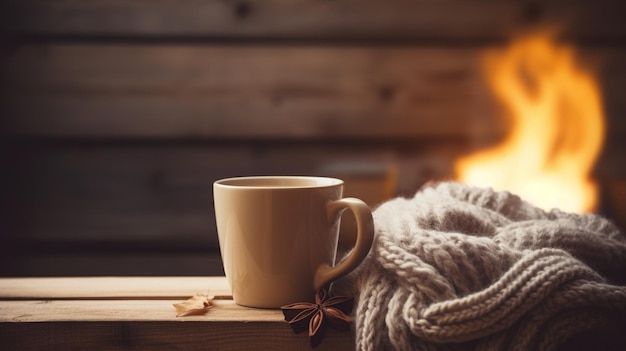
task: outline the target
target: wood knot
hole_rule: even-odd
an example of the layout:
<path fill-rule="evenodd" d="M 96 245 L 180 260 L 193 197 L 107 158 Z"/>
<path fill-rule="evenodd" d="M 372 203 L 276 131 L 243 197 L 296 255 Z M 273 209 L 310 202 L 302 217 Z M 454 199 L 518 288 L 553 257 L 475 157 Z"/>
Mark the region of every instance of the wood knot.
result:
<path fill-rule="evenodd" d="M 386 101 L 392 100 L 395 94 L 395 89 L 392 87 L 386 86 L 384 86 L 379 89 L 378 93 L 381 100 Z"/>
<path fill-rule="evenodd" d="M 251 12 L 252 8 L 250 4 L 246 2 L 236 2 L 234 8 L 234 13 L 235 17 L 239 19 L 243 19 L 249 16 Z"/>
<path fill-rule="evenodd" d="M 542 18 L 544 14 L 543 8 L 539 3 L 535 2 L 527 2 L 522 9 L 522 18 L 524 22 L 531 23 L 535 23 L 539 22 Z"/>

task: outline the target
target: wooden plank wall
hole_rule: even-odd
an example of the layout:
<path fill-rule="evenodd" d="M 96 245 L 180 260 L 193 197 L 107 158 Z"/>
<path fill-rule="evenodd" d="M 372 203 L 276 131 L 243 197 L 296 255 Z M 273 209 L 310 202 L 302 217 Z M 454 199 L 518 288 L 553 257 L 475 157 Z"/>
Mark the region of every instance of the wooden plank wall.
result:
<path fill-rule="evenodd" d="M 2 218 L 1 275 L 85 275 L 150 274 L 204 275 L 221 273 L 212 206 L 212 182 L 222 177 L 249 174 L 329 174 L 333 164 L 355 164 L 397 168 L 397 193 L 411 193 L 426 180 L 449 177 L 453 158 L 473 147 L 499 138 L 507 129 L 483 80 L 479 62 L 486 49 L 499 48 L 517 34 L 545 27 L 558 27 L 562 40 L 577 45 L 581 60 L 597 69 L 604 92 L 608 129 L 607 145 L 596 172 L 611 195 L 622 186 L 626 171 L 622 156 L 626 148 L 626 98 L 626 28 L 622 1 L 343 0 L 339 1 L 301 0 L 134 0 L 54 1 L 16 0 L 0 4 L 0 70 Z M 618 219 L 626 216 L 612 208 L 605 211 Z"/>

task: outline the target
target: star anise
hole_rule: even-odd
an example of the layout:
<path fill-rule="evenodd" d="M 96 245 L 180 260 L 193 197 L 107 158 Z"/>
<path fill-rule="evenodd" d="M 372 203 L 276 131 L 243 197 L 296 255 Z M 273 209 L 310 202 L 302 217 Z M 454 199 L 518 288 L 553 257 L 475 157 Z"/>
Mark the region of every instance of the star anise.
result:
<path fill-rule="evenodd" d="M 302 302 L 286 305 L 281 307 L 286 320 L 291 326 L 295 333 L 299 333 L 307 330 L 310 338 L 311 346 L 315 347 L 320 344 L 323 338 L 327 324 L 335 329 L 342 330 L 349 330 L 353 318 L 349 315 L 353 307 L 354 299 L 350 297 L 338 296 L 328 298 L 328 293 L 326 289 L 322 288 L 316 292 L 314 303 L 306 302 Z"/>

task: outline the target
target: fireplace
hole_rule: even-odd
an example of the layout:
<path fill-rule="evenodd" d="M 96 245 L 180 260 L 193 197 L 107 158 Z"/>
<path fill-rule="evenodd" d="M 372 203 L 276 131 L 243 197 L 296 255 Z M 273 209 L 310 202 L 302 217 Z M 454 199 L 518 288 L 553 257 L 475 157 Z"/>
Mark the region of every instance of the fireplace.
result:
<path fill-rule="evenodd" d="M 339 176 L 346 179 L 348 194 L 363 197 L 373 206 L 393 196 L 410 196 L 427 182 L 455 179 L 457 162 L 470 154 L 496 147 L 511 131 L 505 105 L 493 93 L 482 68 L 486 52 L 504 50 L 518 38 L 547 28 L 554 33 L 554 43 L 574 49 L 576 62 L 593 74 L 601 92 L 604 138 L 598 154 L 589 166 L 599 193 L 594 209 L 626 229 L 626 144 L 625 101 L 622 96 L 626 83 L 623 7 L 619 1 L 395 1 L 186 1 L 131 2 L 89 1 L 44 2 L 28 0 L 4 2 L 0 11 L 5 40 L 0 52 L 0 88 L 3 184 L 1 231 L 6 244 L 2 249 L 1 275 L 203 275 L 221 273 L 212 203 L 211 182 L 223 177 L 258 174 L 309 174 Z M 560 125 L 571 123 L 568 117 L 561 117 Z"/>

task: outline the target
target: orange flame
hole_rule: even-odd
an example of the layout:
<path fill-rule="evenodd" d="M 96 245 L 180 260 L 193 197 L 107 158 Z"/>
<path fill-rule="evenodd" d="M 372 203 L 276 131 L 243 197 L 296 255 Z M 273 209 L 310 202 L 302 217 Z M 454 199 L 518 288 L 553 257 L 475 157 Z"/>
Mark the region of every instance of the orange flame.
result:
<path fill-rule="evenodd" d="M 559 208 L 565 211 L 586 212 L 595 210 L 597 199 L 597 186 L 591 177 L 591 171 L 602 146 L 604 127 L 600 90 L 592 75 L 577 67 L 572 48 L 555 44 L 549 35 L 527 37 L 517 41 L 502 53 L 491 53 L 486 56 L 485 64 L 487 78 L 495 93 L 511 114 L 511 132 L 503 142 L 492 148 L 464 157 L 455 162 L 456 178 L 465 183 L 481 186 L 489 186 L 497 190 L 507 190 L 544 209 Z"/>

